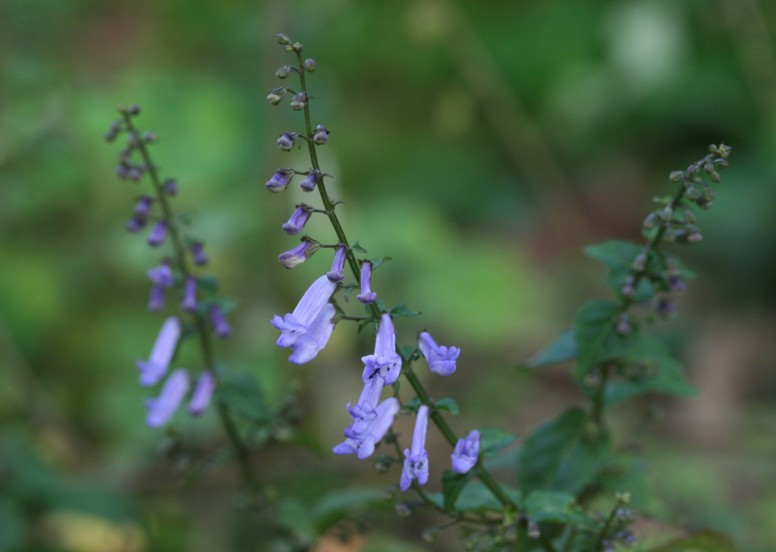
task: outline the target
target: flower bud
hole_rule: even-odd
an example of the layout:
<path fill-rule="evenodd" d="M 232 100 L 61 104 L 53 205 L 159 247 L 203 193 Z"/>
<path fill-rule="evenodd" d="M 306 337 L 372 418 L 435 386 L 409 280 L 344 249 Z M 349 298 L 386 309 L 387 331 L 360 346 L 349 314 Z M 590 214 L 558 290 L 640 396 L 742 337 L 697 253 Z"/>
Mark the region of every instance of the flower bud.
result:
<path fill-rule="evenodd" d="M 314 59 L 310 58 L 306 58 L 308 59 L 305 59 L 303 64 L 305 71 L 312 73 L 313 72 L 317 69 L 317 65 Z"/>
<path fill-rule="evenodd" d="M 108 142 L 113 142 L 118 135 L 121 131 L 121 121 L 116 119 L 110 126 L 104 135 L 104 139 Z"/>
<path fill-rule="evenodd" d="M 268 93 L 266 97 L 267 101 L 272 105 L 279 105 L 283 98 L 286 92 L 286 89 L 281 87 L 281 88 L 272 89 Z"/>
<path fill-rule="evenodd" d="M 672 182 L 679 182 L 684 176 L 684 171 L 672 171 L 669 176 L 669 180 Z"/>
<path fill-rule="evenodd" d="M 276 41 L 277 39 L 278 44 L 285 45 L 290 43 L 290 39 L 286 34 L 282 33 L 276 33 L 275 35 Z"/>
<path fill-rule="evenodd" d="M 294 147 L 297 133 L 293 132 L 286 132 L 288 133 L 281 134 L 275 142 L 282 151 L 290 151 Z"/>
<path fill-rule="evenodd" d="M 633 270 L 637 272 L 642 272 L 646 269 L 647 257 L 646 253 L 642 251 L 636 257 L 631 265 Z"/>
<path fill-rule="evenodd" d="M 291 49 L 295 52 L 301 52 L 303 49 L 303 44 L 297 41 L 290 45 Z"/>
<path fill-rule="evenodd" d="M 527 534 L 529 538 L 533 539 L 537 539 L 541 537 L 541 533 L 539 525 L 535 520 L 529 520 L 527 527 Z"/>
<path fill-rule="evenodd" d="M 275 76 L 281 79 L 284 79 L 288 77 L 290 73 L 291 69 L 289 65 L 283 65 L 275 72 Z"/>
<path fill-rule="evenodd" d="M 303 92 L 299 92 L 294 95 L 289 105 L 295 110 L 303 110 L 307 102 L 307 95 Z"/>
<path fill-rule="evenodd" d="M 140 107 L 138 104 L 134 104 L 127 108 L 126 111 L 129 115 L 134 116 L 138 115 L 140 112 Z"/>
<path fill-rule="evenodd" d="M 318 145 L 322 145 L 328 142 L 329 131 L 322 125 L 317 125 L 315 131 L 313 135 L 313 142 Z"/>
<path fill-rule="evenodd" d="M 143 142 L 148 144 L 156 142 L 158 139 L 158 134 L 152 131 L 148 131 L 143 134 Z"/>
<path fill-rule="evenodd" d="M 286 188 L 291 179 L 295 173 L 292 169 L 278 169 L 265 184 L 265 187 L 270 191 L 276 193 L 281 191 Z"/>
<path fill-rule="evenodd" d="M 398 516 L 402 518 L 408 518 L 412 516 L 413 512 L 412 508 L 409 503 L 405 502 L 400 502 L 396 504 L 395 509 Z"/>
<path fill-rule="evenodd" d="M 167 179 L 163 184 L 163 188 L 166 193 L 171 196 L 175 196 L 178 192 L 178 187 L 176 179 Z"/>
<path fill-rule="evenodd" d="M 315 169 L 311 169 L 309 173 L 303 180 L 300 184 L 300 186 L 304 192 L 309 192 L 313 191 L 316 185 L 321 177 L 321 172 Z"/>

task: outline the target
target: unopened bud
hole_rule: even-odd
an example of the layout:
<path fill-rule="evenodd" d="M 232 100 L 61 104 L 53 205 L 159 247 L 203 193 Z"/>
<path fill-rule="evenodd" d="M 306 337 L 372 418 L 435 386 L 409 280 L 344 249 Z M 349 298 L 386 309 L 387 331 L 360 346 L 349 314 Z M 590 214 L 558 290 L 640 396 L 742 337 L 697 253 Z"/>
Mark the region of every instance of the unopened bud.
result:
<path fill-rule="evenodd" d="M 669 176 L 670 181 L 673 182 L 679 182 L 684 176 L 684 171 L 672 171 Z"/>
<path fill-rule="evenodd" d="M 126 111 L 129 115 L 134 116 L 138 115 L 140 112 L 140 107 L 138 104 L 134 104 L 129 107 Z"/>
<path fill-rule="evenodd" d="M 303 110 L 307 102 L 307 95 L 303 92 L 299 92 L 294 95 L 289 105 L 295 110 Z"/>
<path fill-rule="evenodd" d="M 121 121 L 116 119 L 110 126 L 104 135 L 105 140 L 112 143 L 121 131 Z"/>
<path fill-rule="evenodd" d="M 673 217 L 673 211 L 671 207 L 670 206 L 666 206 L 665 208 L 660 211 L 659 215 L 658 215 L 663 222 L 669 222 Z"/>
<path fill-rule="evenodd" d="M 156 142 L 158 140 L 158 136 L 155 132 L 151 131 L 148 131 L 143 134 L 143 142 L 148 143 L 148 144 Z"/>
<path fill-rule="evenodd" d="M 616 329 L 619 334 L 624 336 L 630 334 L 632 328 L 630 318 L 627 313 L 623 313 L 620 317 L 617 324 Z"/>
<path fill-rule="evenodd" d="M 645 270 L 647 262 L 647 257 L 646 253 L 642 251 L 635 258 L 631 266 L 634 271 L 638 272 L 642 272 Z"/>
<path fill-rule="evenodd" d="M 303 44 L 299 42 L 295 42 L 291 45 L 291 49 L 295 52 L 301 52 L 303 49 Z"/>
<path fill-rule="evenodd" d="M 280 135 L 276 142 L 279 148 L 284 151 L 290 151 L 294 147 L 297 134 L 293 132 L 289 132 Z"/>
<path fill-rule="evenodd" d="M 329 131 L 325 127 L 321 125 L 317 125 L 317 126 L 313 135 L 313 142 L 318 145 L 323 145 L 328 141 Z"/>
<path fill-rule="evenodd" d="M 404 502 L 400 502 L 396 504 L 395 509 L 398 516 L 402 518 L 408 518 L 412 516 L 413 512 L 412 507 L 408 503 Z"/>
<path fill-rule="evenodd" d="M 290 39 L 286 34 L 282 33 L 276 33 L 275 36 L 278 43 L 282 45 L 288 44 L 290 43 Z"/>
<path fill-rule="evenodd" d="M 656 222 L 657 216 L 656 212 L 652 212 L 647 215 L 643 222 L 643 227 L 646 229 L 650 229 L 654 228 Z"/>
<path fill-rule="evenodd" d="M 728 146 L 724 144 L 720 144 L 718 147 L 718 153 L 721 157 L 725 159 L 729 156 L 732 151 L 732 147 Z"/>
<path fill-rule="evenodd" d="M 269 103 L 273 105 L 277 105 L 281 102 L 286 91 L 285 88 L 274 89 L 269 91 L 266 98 Z"/>
<path fill-rule="evenodd" d="M 635 293 L 635 288 L 634 286 L 635 282 L 633 276 L 627 276 L 621 290 L 622 295 L 627 298 L 631 298 Z"/>
<path fill-rule="evenodd" d="M 314 73 L 317 68 L 317 64 L 314 59 L 310 58 L 306 58 L 308 59 L 305 59 L 303 64 L 305 71 L 312 73 L 313 71 Z"/>
<path fill-rule="evenodd" d="M 275 72 L 275 76 L 281 79 L 284 79 L 288 77 L 291 69 L 289 65 L 283 65 Z"/>
<path fill-rule="evenodd" d="M 434 527 L 426 529 L 421 536 L 424 541 L 430 543 L 434 542 L 442 530 L 438 527 Z"/>

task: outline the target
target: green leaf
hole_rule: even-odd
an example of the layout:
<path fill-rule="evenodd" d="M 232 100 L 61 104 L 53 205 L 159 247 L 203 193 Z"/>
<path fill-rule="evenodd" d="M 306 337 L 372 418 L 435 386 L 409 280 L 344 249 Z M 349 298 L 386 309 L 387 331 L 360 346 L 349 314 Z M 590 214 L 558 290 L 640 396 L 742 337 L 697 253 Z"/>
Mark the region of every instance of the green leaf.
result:
<path fill-rule="evenodd" d="M 372 269 L 373 271 L 379 267 L 382 264 L 393 259 L 389 256 L 384 256 L 378 258 L 370 259 L 370 263 L 372 264 Z"/>
<path fill-rule="evenodd" d="M 532 520 L 538 522 L 572 523 L 576 525 L 586 525 L 595 526 L 591 519 L 583 514 L 576 504 L 574 496 L 567 493 L 541 490 L 537 490 L 530 493 L 525 500 L 523 506 L 526 515 Z"/>
<path fill-rule="evenodd" d="M 485 457 L 494 456 L 501 450 L 512 444 L 518 437 L 516 434 L 507 432 L 499 428 L 484 428 L 480 430 L 480 447 L 481 455 Z"/>
<path fill-rule="evenodd" d="M 633 274 L 632 264 L 635 259 L 643 250 L 643 246 L 632 242 L 617 240 L 611 240 L 604 243 L 586 247 L 584 250 L 587 255 L 601 262 L 608 268 L 607 283 L 617 296 L 622 298 L 622 291 L 626 278 Z M 632 298 L 637 302 L 641 302 L 650 299 L 654 292 L 651 282 L 646 278 L 641 278 Z M 646 263 L 646 272 L 657 272 L 657 266 L 661 261 L 662 257 L 661 253 L 650 251 Z"/>
<path fill-rule="evenodd" d="M 360 245 L 359 241 L 357 241 L 353 244 L 351 244 L 350 249 L 353 251 L 357 251 L 363 253 L 367 253 L 367 250 Z"/>
<path fill-rule="evenodd" d="M 574 371 L 576 377 L 580 380 L 602 362 L 621 357 L 627 350 L 629 340 L 634 336 L 635 332 L 626 337 L 614 331 L 621 312 L 621 306 L 616 302 L 608 300 L 597 299 L 587 303 L 578 311 L 575 321 L 575 340 L 577 351 L 577 364 Z"/>
<path fill-rule="evenodd" d="M 738 548 L 730 537 L 721 533 L 709 530 L 703 530 L 688 536 L 684 536 L 657 547 L 650 550 L 650 552 L 738 552 Z"/>
<path fill-rule="evenodd" d="M 459 408 L 457 403 L 454 399 L 450 398 L 443 398 L 435 402 L 435 408 L 438 410 L 443 410 L 448 412 L 454 416 L 458 416 L 459 412 Z"/>
<path fill-rule="evenodd" d="M 518 461 L 518 478 L 524 492 L 540 489 L 559 492 L 576 493 L 595 480 L 598 474 L 606 465 L 609 448 L 609 435 L 595 429 L 585 413 L 580 408 L 570 408 L 556 418 L 539 426 L 523 445 Z"/>
<path fill-rule="evenodd" d="M 525 364 L 529 368 L 536 368 L 550 365 L 562 362 L 576 358 L 577 352 L 574 329 L 572 328 L 563 333 L 551 344 L 532 358 Z"/>
<path fill-rule="evenodd" d="M 442 480 L 443 488 L 443 505 L 446 510 L 454 510 L 457 499 L 473 475 L 472 471 L 462 474 L 456 473 L 450 470 L 444 472 Z"/>
<path fill-rule="evenodd" d="M 623 358 L 625 364 L 619 371 L 622 379 L 610 381 L 606 390 L 606 399 L 607 405 L 611 406 L 628 399 L 650 393 L 658 393 L 675 396 L 686 397 L 694 395 L 697 391 L 685 378 L 683 367 L 671 354 L 666 344 L 654 336 L 642 335 L 633 341 Z"/>
<path fill-rule="evenodd" d="M 216 391 L 218 398 L 223 401 L 228 408 L 240 417 L 256 423 L 265 423 L 271 419 L 271 413 L 265 404 L 263 393 L 256 380 L 252 375 L 244 373 L 226 375 L 221 381 Z"/>
<path fill-rule="evenodd" d="M 503 511 L 503 505 L 481 481 L 473 477 L 471 481 L 463 487 L 455 503 L 455 510 L 461 512 L 470 512 Z M 521 492 L 503 485 L 502 488 L 513 501 L 518 504 L 521 502 Z M 428 497 L 440 507 L 444 508 L 444 497 L 442 493 L 429 493 Z"/>
<path fill-rule="evenodd" d="M 414 311 L 410 309 L 404 304 L 400 304 L 393 307 L 390 311 L 390 313 L 393 318 L 400 317 L 415 317 L 423 313 L 419 311 Z"/>
<path fill-rule="evenodd" d="M 319 500 L 312 509 L 312 514 L 318 535 L 341 520 L 352 516 L 353 512 L 364 509 L 372 505 L 385 503 L 385 493 L 382 489 L 366 487 L 356 487 L 338 491 L 333 491 L 328 493 Z"/>

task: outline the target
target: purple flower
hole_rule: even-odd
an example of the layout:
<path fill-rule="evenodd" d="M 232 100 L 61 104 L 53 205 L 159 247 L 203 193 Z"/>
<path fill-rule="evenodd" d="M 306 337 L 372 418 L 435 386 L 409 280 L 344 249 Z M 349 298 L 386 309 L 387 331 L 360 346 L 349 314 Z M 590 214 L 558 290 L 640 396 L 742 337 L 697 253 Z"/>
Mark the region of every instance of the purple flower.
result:
<path fill-rule="evenodd" d="M 134 215 L 138 217 L 144 218 L 150 216 L 151 207 L 153 203 L 153 197 L 146 195 L 141 195 L 138 199 L 135 205 L 134 210 Z"/>
<path fill-rule="evenodd" d="M 200 241 L 195 241 L 191 243 L 190 248 L 193 259 L 195 265 L 200 266 L 206 265 L 209 261 L 209 257 L 205 254 L 204 249 L 204 244 Z"/>
<path fill-rule="evenodd" d="M 377 299 L 377 294 L 371 291 L 371 275 L 372 265 L 370 261 L 363 261 L 361 265 L 361 276 L 360 280 L 361 288 L 361 293 L 357 295 L 359 301 L 365 304 L 373 303 Z"/>
<path fill-rule="evenodd" d="M 216 305 L 212 305 L 209 311 L 211 323 L 217 336 L 221 338 L 226 338 L 230 336 L 232 331 L 231 328 L 227 322 L 220 307 Z"/>
<path fill-rule="evenodd" d="M 168 225 L 166 221 L 162 220 L 158 221 L 149 234 L 147 241 L 148 244 L 154 247 L 161 245 L 164 241 L 167 235 Z"/>
<path fill-rule="evenodd" d="M 199 378 L 188 407 L 189 414 L 196 416 L 202 414 L 207 409 L 216 385 L 216 380 L 211 371 L 203 371 Z"/>
<path fill-rule="evenodd" d="M 300 186 L 304 192 L 309 192 L 313 191 L 321 176 L 321 172 L 316 169 L 311 169 L 309 173 L 303 180 L 300 184 Z"/>
<path fill-rule="evenodd" d="M 400 489 L 404 492 L 409 488 L 413 480 L 416 479 L 419 485 L 423 485 L 427 482 L 429 474 L 428 455 L 425 447 L 425 443 L 428 421 L 429 409 L 427 405 L 422 405 L 418 410 L 412 441 L 411 449 L 405 449 L 404 452 L 405 459 L 400 480 Z"/>
<path fill-rule="evenodd" d="M 306 261 L 318 248 L 318 243 L 308 238 L 303 238 L 302 243 L 291 250 L 281 253 L 278 257 L 279 263 L 287 269 L 291 269 L 297 265 Z"/>
<path fill-rule="evenodd" d="M 324 348 L 333 330 L 334 325 L 332 319 L 335 313 L 335 308 L 328 302 L 336 287 L 336 283 L 331 283 L 325 275 L 318 278 L 305 293 L 292 313 L 287 313 L 282 318 L 276 314 L 271 321 L 272 326 L 282 331 L 276 343 L 280 347 L 289 347 L 293 351 L 288 360 L 296 364 L 302 364 L 310 361 Z"/>
<path fill-rule="evenodd" d="M 279 148 L 284 151 L 290 151 L 295 144 L 297 134 L 293 132 L 289 132 L 280 135 L 276 142 Z"/>
<path fill-rule="evenodd" d="M 147 361 L 138 360 L 136 364 L 141 373 L 140 376 L 140 384 L 144 386 L 150 386 L 156 384 L 166 372 L 174 354 L 181 334 L 181 327 L 179 319 L 173 316 L 166 319 L 163 324 Z"/>
<path fill-rule="evenodd" d="M 178 408 L 181 402 L 188 391 L 190 385 L 188 372 L 184 369 L 178 369 L 169 376 L 164 385 L 157 399 L 146 399 L 146 406 L 148 410 L 146 424 L 151 427 L 158 427 L 168 422 Z"/>
<path fill-rule="evenodd" d="M 376 445 L 390 428 L 396 414 L 400 408 L 398 400 L 394 397 L 390 397 L 378 405 L 370 415 L 369 419 L 360 430 L 356 437 L 346 436 L 346 440 L 333 448 L 334 454 L 356 454 L 359 459 L 364 459 L 373 454 Z"/>
<path fill-rule="evenodd" d="M 265 187 L 270 191 L 276 193 L 281 191 L 286 188 L 295 173 L 292 169 L 278 169 L 265 184 Z"/>
<path fill-rule="evenodd" d="M 323 145 L 327 143 L 329 135 L 329 131 L 322 125 L 317 125 L 313 135 L 313 142 L 317 145 Z"/>
<path fill-rule="evenodd" d="M 480 449 L 480 434 L 478 430 L 472 430 L 465 439 L 461 437 L 458 441 L 451 456 L 452 470 L 457 473 L 463 474 L 472 469 L 477 462 Z"/>
<path fill-rule="evenodd" d="M 176 179 L 167 179 L 163 184 L 163 189 L 168 195 L 173 196 L 177 195 L 178 191 L 178 185 Z"/>
<path fill-rule="evenodd" d="M 446 376 L 450 375 L 456 371 L 456 361 L 460 354 L 460 348 L 451 346 L 450 347 L 440 346 L 436 343 L 429 333 L 424 331 L 419 334 L 419 347 L 424 357 L 429 365 L 431 371 L 440 375 Z"/>
<path fill-rule="evenodd" d="M 132 233 L 136 233 L 140 231 L 144 227 L 146 223 L 146 219 L 140 217 L 134 216 L 128 220 L 125 226 L 126 230 Z"/>
<path fill-rule="evenodd" d="M 326 275 L 331 282 L 338 282 L 344 279 L 343 271 L 346 258 L 347 250 L 345 246 L 339 245 L 337 248 L 330 270 Z"/>
<path fill-rule="evenodd" d="M 348 402 L 347 409 L 354 423 L 344 430 L 344 435 L 349 438 L 357 439 L 361 437 L 376 418 L 377 417 L 376 410 L 384 384 L 384 380 L 378 376 L 365 383 L 360 398 L 356 405 L 352 406 Z"/>
<path fill-rule="evenodd" d="M 365 367 L 362 376 L 362 381 L 367 382 L 372 378 L 378 376 L 384 380 L 386 385 L 392 384 L 397 380 L 401 370 L 402 362 L 400 355 L 396 353 L 395 348 L 396 337 L 393 323 L 389 314 L 384 313 L 381 317 L 376 337 L 374 354 L 362 357 Z"/>
<path fill-rule="evenodd" d="M 196 310 L 197 306 L 197 280 L 193 277 L 187 277 L 187 278 L 184 284 L 184 296 L 181 305 L 181 309 L 187 311 L 192 312 Z"/>
<path fill-rule="evenodd" d="M 174 285 L 174 278 L 171 267 L 166 263 L 162 263 L 157 267 L 152 269 L 147 272 L 148 277 L 153 283 L 149 300 L 148 309 L 151 311 L 158 311 L 163 307 L 165 298 L 165 289 Z"/>
<path fill-rule="evenodd" d="M 287 234 L 292 235 L 298 234 L 308 221 L 313 212 L 313 207 L 303 203 L 302 203 L 297 206 L 296 210 L 292 215 L 288 221 L 282 225 L 282 228 Z"/>

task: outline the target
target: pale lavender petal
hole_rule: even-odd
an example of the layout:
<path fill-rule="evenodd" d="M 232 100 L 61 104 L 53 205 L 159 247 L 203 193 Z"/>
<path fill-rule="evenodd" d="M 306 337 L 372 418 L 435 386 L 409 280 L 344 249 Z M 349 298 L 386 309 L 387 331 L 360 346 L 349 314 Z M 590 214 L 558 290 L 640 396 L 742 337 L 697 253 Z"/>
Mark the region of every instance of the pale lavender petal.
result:
<path fill-rule="evenodd" d="M 303 239 L 301 244 L 287 251 L 282 253 L 278 256 L 278 260 L 281 265 L 287 269 L 291 269 L 304 262 L 311 257 L 318 248 L 318 243 L 315 242 L 309 239 Z"/>
<path fill-rule="evenodd" d="M 466 473 L 476 465 L 478 459 L 480 448 L 480 433 L 476 430 L 472 430 L 466 438 L 459 439 L 451 456 L 452 470 L 457 473 Z"/>
<path fill-rule="evenodd" d="M 184 296 L 181 305 L 181 309 L 190 312 L 196 311 L 197 305 L 197 280 L 193 277 L 188 277 L 184 284 Z"/>
<path fill-rule="evenodd" d="M 168 422 L 178 408 L 181 402 L 188 391 L 190 385 L 188 373 L 185 369 L 178 369 L 169 376 L 162 389 L 159 395 L 156 399 L 147 399 L 146 404 L 148 412 L 146 421 L 148 426 L 153 427 L 158 427 Z"/>
<path fill-rule="evenodd" d="M 357 295 L 357 299 L 364 304 L 369 304 L 374 302 L 377 298 L 377 294 L 371 290 L 371 273 L 372 265 L 370 261 L 363 261 L 361 265 L 361 275 L 360 277 L 361 293 Z"/>
<path fill-rule="evenodd" d="M 151 352 L 148 361 L 137 361 L 137 367 L 141 371 L 140 380 L 140 385 L 149 386 L 156 384 L 162 376 L 166 373 L 175 351 L 181 332 L 180 320 L 176 317 L 169 317 L 164 321 Z"/>
<path fill-rule="evenodd" d="M 405 459 L 400 480 L 400 487 L 402 491 L 406 491 L 410 486 L 413 480 L 417 480 L 419 485 L 423 485 L 427 482 L 429 474 L 428 455 L 425 446 L 429 412 L 428 406 L 422 405 L 418 410 L 413 436 L 411 449 L 404 449 Z"/>
<path fill-rule="evenodd" d="M 329 281 L 324 275 L 315 280 L 302 297 L 292 313 L 295 319 L 305 326 L 310 325 L 320 314 L 324 307 L 328 302 L 336 288 L 336 284 Z"/>
<path fill-rule="evenodd" d="M 333 282 L 338 282 L 344 279 L 344 274 L 343 272 L 346 259 L 347 250 L 345 246 L 341 245 L 337 247 L 337 249 L 330 270 L 326 275 L 329 280 Z"/>
<path fill-rule="evenodd" d="M 201 373 L 189 404 L 188 410 L 191 415 L 200 415 L 208 408 L 212 395 L 216 385 L 216 380 L 212 372 L 205 371 Z"/>
<path fill-rule="evenodd" d="M 451 346 L 439 346 L 427 332 L 420 332 L 418 344 L 421 351 L 428 364 L 431 371 L 440 375 L 447 376 L 455 372 L 457 367 L 456 362 L 461 352 L 460 348 Z"/>
<path fill-rule="evenodd" d="M 398 379 L 402 364 L 401 356 L 396 353 L 395 348 L 396 337 L 395 330 L 390 314 L 384 313 L 379 324 L 376 338 L 374 354 L 362 357 L 365 367 L 362 376 L 363 381 L 366 382 L 377 374 L 384 379 L 386 385 L 392 384 Z"/>
<path fill-rule="evenodd" d="M 288 221 L 282 225 L 282 228 L 287 234 L 292 235 L 298 234 L 305 225 L 313 213 L 313 208 L 310 206 L 302 203 L 297 206 L 296 210 L 292 215 Z"/>
<path fill-rule="evenodd" d="M 221 309 L 216 305 L 211 307 L 209 312 L 212 325 L 217 336 L 221 338 L 226 338 L 230 336 L 232 332 L 231 328 L 225 318 Z"/>
<path fill-rule="evenodd" d="M 316 185 L 321 177 L 321 172 L 313 168 L 306 177 L 301 181 L 300 186 L 304 192 L 309 192 L 313 191 Z"/>
<path fill-rule="evenodd" d="M 286 188 L 294 174 L 294 171 L 290 169 L 278 169 L 265 184 L 265 187 L 270 191 L 276 193 L 281 191 Z"/>
<path fill-rule="evenodd" d="M 303 364 L 313 359 L 326 345 L 333 331 L 334 325 L 332 320 L 337 310 L 331 304 L 327 303 L 323 308 L 318 316 L 310 325 L 307 329 L 307 333 L 301 337 L 291 346 L 293 353 L 289 357 L 289 361 L 296 364 Z"/>

